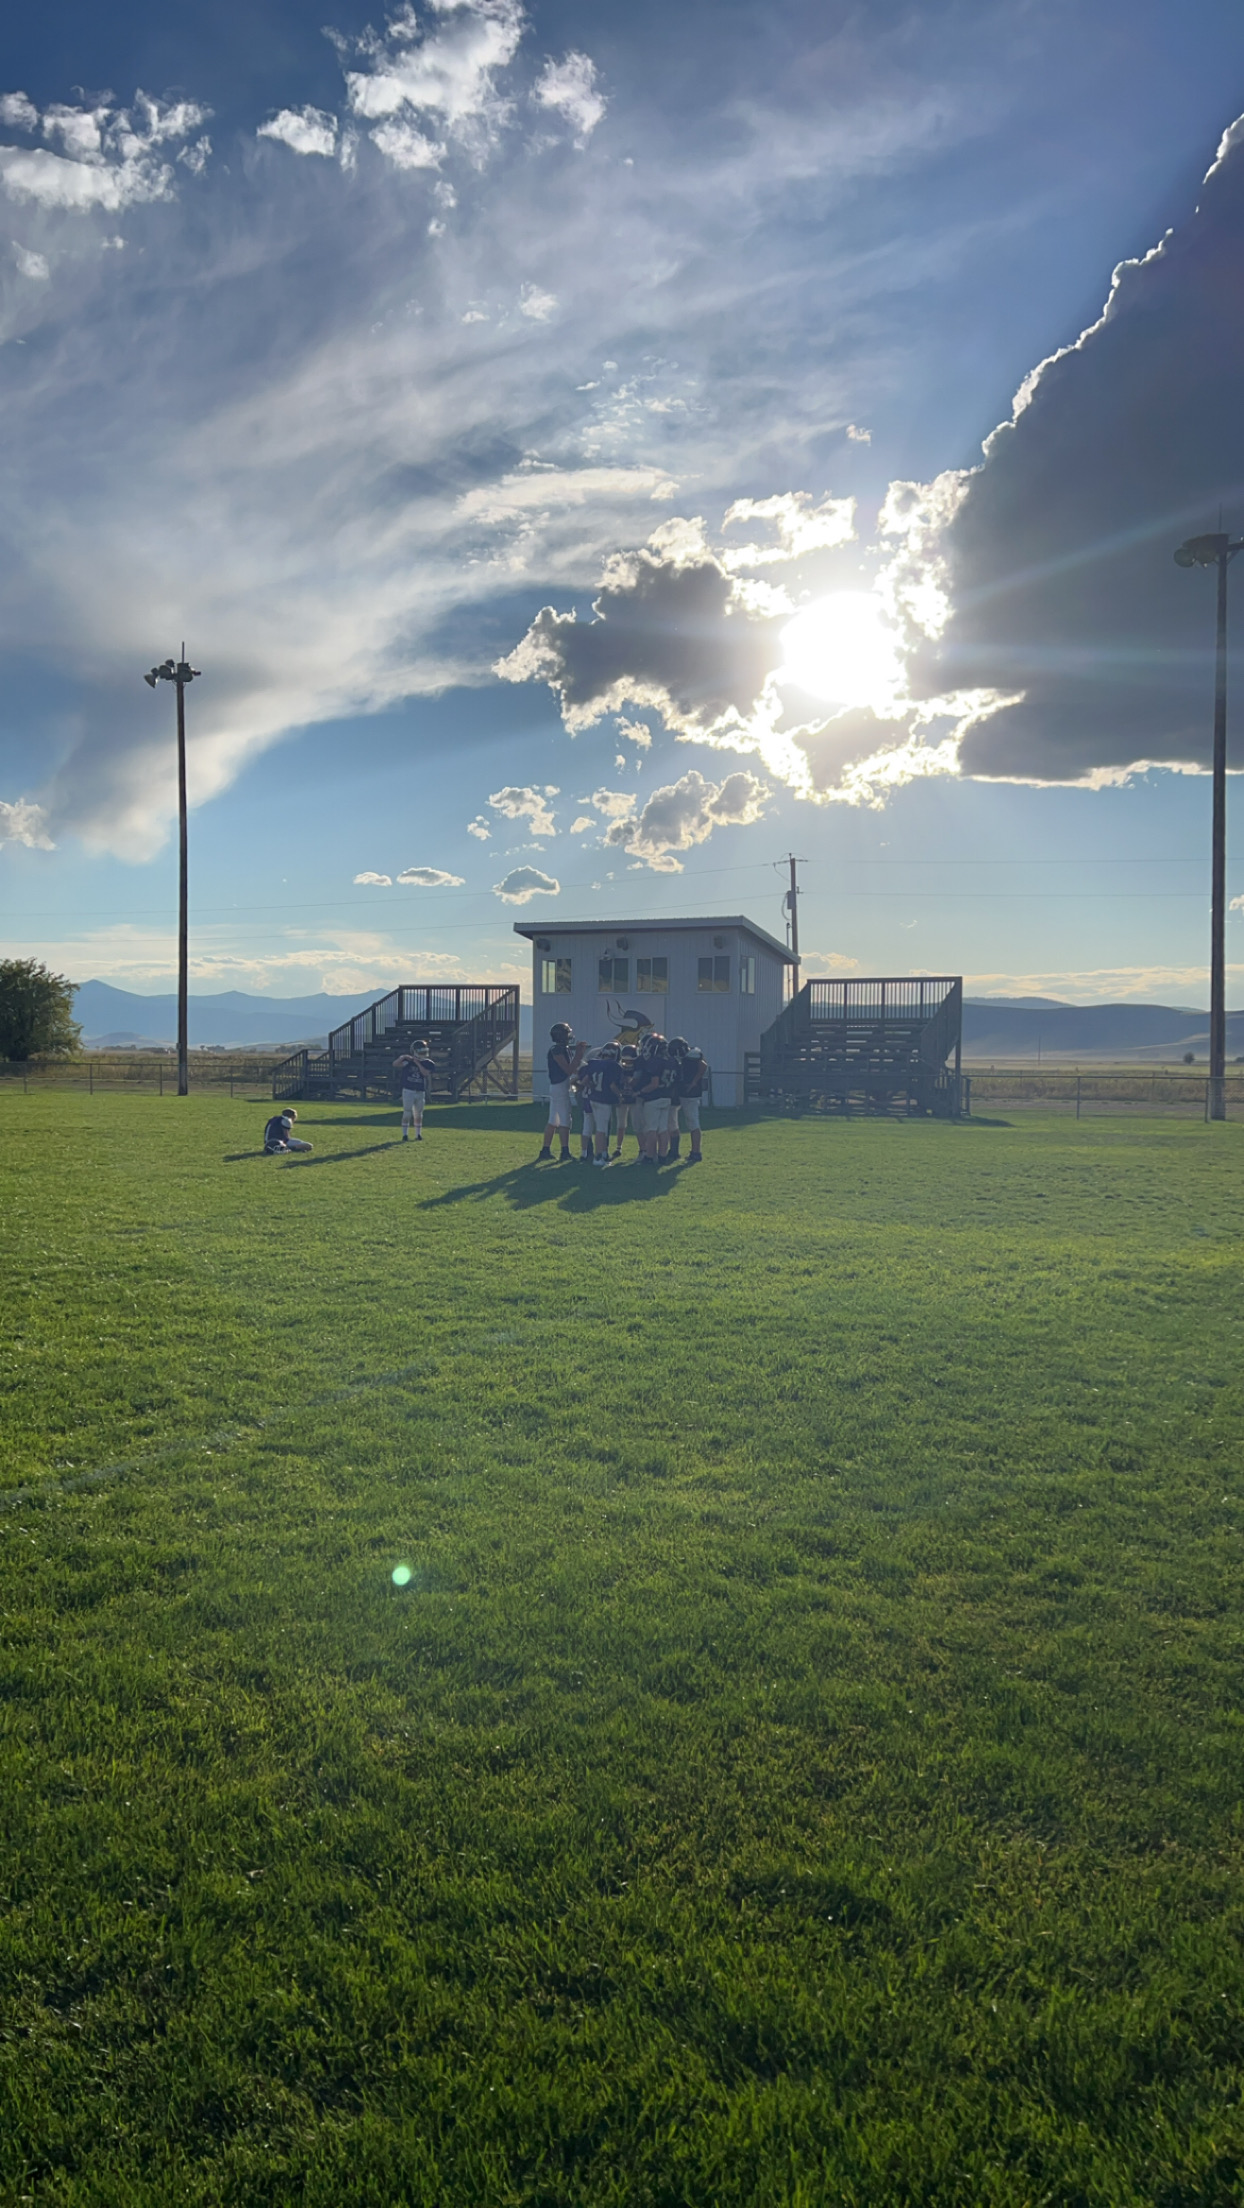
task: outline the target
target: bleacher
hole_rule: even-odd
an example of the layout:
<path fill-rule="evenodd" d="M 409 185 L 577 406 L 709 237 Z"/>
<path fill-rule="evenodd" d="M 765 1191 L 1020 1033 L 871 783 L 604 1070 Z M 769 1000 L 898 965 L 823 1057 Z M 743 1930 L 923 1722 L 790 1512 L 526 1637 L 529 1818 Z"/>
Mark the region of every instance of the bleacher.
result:
<path fill-rule="evenodd" d="M 394 1097 L 393 1062 L 415 1042 L 426 1042 L 437 1069 L 431 1100 L 456 1102 L 489 1098 L 518 1098 L 520 990 L 517 985 L 400 985 L 330 1034 L 326 1051 L 299 1050 L 274 1069 L 272 1092 L 275 1101 L 375 1096 Z"/>
<path fill-rule="evenodd" d="M 960 976 L 811 980 L 803 986 L 761 1038 L 760 1051 L 748 1054 L 745 1071 L 745 1101 L 787 1111 L 959 1116 L 963 989 Z"/>

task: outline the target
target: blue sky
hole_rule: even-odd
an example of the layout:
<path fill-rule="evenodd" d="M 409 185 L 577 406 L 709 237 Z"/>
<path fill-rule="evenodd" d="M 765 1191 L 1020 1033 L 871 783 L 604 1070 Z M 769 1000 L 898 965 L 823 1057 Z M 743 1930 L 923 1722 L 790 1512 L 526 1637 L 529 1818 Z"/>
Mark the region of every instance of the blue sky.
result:
<path fill-rule="evenodd" d="M 185 639 L 204 680 L 191 689 L 193 986 L 292 995 L 438 977 L 526 979 L 512 919 L 739 909 L 780 930 L 780 854 L 804 856 L 803 933 L 814 971 L 964 971 L 979 989 L 1194 1000 L 1204 997 L 1212 583 L 1170 564 L 1181 535 L 1244 519 L 1239 253 L 1244 244 L 1244 18 L 1229 4 L 1035 5 L 527 5 L 510 0 L 422 0 L 388 14 L 282 5 L 44 10 L 6 36 L 0 85 L 0 357 L 5 427 L 0 610 L 0 949 L 147 991 L 173 975 L 172 698 L 140 675 Z M 1244 997 L 1244 910 L 1232 917 L 1233 997 Z"/>

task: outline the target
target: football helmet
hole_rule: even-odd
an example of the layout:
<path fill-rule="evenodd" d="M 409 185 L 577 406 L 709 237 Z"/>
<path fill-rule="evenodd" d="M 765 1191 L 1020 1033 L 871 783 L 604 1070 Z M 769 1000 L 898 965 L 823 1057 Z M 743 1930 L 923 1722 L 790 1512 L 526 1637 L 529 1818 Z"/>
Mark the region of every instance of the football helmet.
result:
<path fill-rule="evenodd" d="M 686 1058 L 689 1052 L 689 1046 L 685 1039 L 680 1037 L 675 1037 L 669 1041 L 666 1047 L 668 1055 L 674 1059 L 680 1061 Z"/>
<path fill-rule="evenodd" d="M 569 1023 L 560 1020 L 550 1028 L 550 1039 L 554 1044 L 563 1046 L 572 1040 L 573 1031 Z"/>

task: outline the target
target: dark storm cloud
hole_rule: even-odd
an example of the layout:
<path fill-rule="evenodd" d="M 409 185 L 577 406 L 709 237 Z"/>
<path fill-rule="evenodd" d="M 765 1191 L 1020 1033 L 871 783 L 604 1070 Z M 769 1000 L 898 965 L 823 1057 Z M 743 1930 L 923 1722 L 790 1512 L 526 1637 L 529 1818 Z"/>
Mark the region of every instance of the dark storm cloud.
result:
<path fill-rule="evenodd" d="M 1244 129 L 1227 132 L 1193 218 L 1143 259 L 1119 268 L 1103 318 L 1075 344 L 1040 365 L 1019 395 L 1013 420 L 995 432 L 939 542 L 953 612 L 939 646 L 927 648 L 915 674 L 922 693 L 989 689 L 1024 700 L 965 730 L 959 753 L 964 773 L 1047 782 L 1107 777 L 1146 761 L 1205 766 L 1209 753 L 1213 578 L 1178 571 L 1171 553 L 1185 535 L 1218 528 L 1244 529 Z"/>
<path fill-rule="evenodd" d="M 750 716 L 780 653 L 775 619 L 749 613 L 744 592 L 725 568 L 703 545 L 660 545 L 612 559 L 588 620 L 543 608 L 520 645 L 497 669 L 513 680 L 545 679 L 557 693 L 567 727 L 582 728 L 630 704 L 660 708 L 669 724 L 690 733 L 706 730 L 727 715 Z"/>

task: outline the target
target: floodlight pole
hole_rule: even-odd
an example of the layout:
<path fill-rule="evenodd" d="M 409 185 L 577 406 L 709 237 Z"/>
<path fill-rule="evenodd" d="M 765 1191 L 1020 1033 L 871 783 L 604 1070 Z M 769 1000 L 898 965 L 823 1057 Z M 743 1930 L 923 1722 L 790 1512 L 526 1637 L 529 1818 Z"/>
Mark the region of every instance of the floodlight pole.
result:
<path fill-rule="evenodd" d="M 178 979 L 178 1021 L 177 1044 L 179 1097 L 188 1095 L 188 849 L 184 685 L 179 679 L 176 683 L 179 831 Z"/>
<path fill-rule="evenodd" d="M 1217 610 L 1212 795 L 1210 1042 L 1209 1118 L 1218 1121 L 1225 1120 L 1225 967 L 1227 650 L 1228 569 L 1232 550 L 1225 542 L 1217 561 Z"/>
<path fill-rule="evenodd" d="M 180 661 L 175 664 L 170 660 L 151 670 L 143 679 L 154 689 L 160 679 L 173 681 L 176 689 L 179 839 L 178 970 L 178 1096 L 188 1096 L 188 826 L 185 715 L 185 687 L 200 674 L 187 664 L 183 641 Z"/>
<path fill-rule="evenodd" d="M 1232 559 L 1244 548 L 1244 539 L 1233 541 L 1225 532 L 1219 532 L 1188 540 L 1173 556 L 1180 567 L 1216 567 L 1217 573 L 1216 646 L 1212 785 L 1210 1016 L 1207 1117 L 1218 1122 L 1226 1119 L 1225 1080 L 1226 1044 L 1225 984 L 1227 704 L 1227 644 L 1228 570 Z"/>

